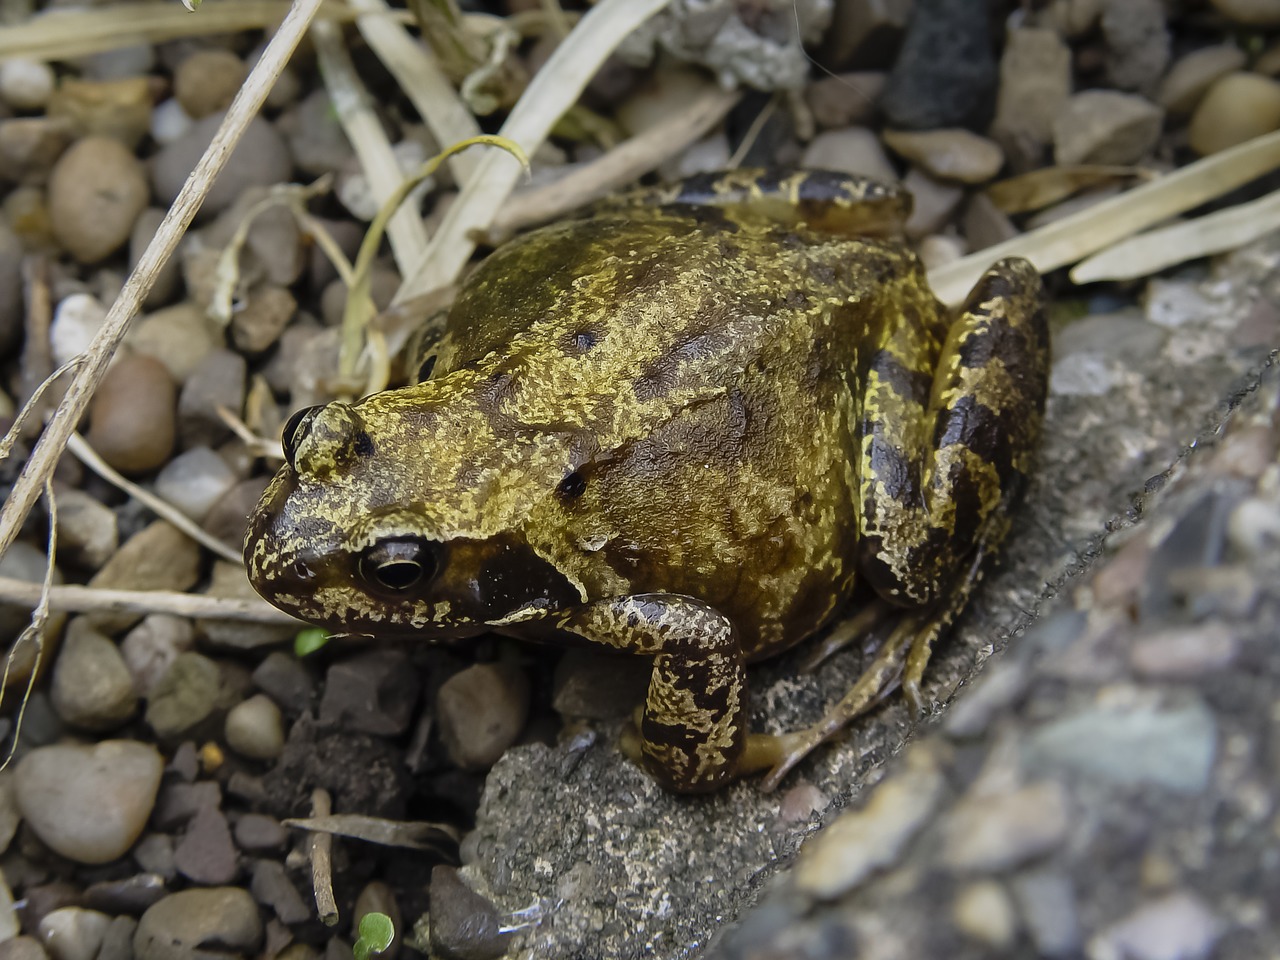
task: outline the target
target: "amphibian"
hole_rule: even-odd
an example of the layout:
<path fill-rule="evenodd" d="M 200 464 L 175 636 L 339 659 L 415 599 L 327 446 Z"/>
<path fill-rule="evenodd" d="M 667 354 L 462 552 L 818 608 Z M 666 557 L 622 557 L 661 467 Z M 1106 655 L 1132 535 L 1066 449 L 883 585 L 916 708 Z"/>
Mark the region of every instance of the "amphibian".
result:
<path fill-rule="evenodd" d="M 552 642 L 583 642 L 654 658 L 652 676 L 633 751 L 658 781 L 680 792 L 710 790 L 741 774 L 773 767 L 770 783 L 899 679 L 914 700 L 934 641 L 963 607 L 984 555 L 995 550 L 1030 467 L 1046 389 L 1048 341 L 1040 278 L 1025 260 L 1005 260 L 990 268 L 957 315 L 948 314 L 930 292 L 922 265 L 899 237 L 910 199 L 890 186 L 835 174 L 741 171 L 633 194 L 517 238 L 492 253 L 464 283 L 421 382 L 349 403 L 335 402 L 296 413 L 284 431 L 287 461 L 262 497 L 245 544 L 250 580 L 265 598 L 291 614 L 341 633 L 445 640 L 492 632 Z M 890 617 L 895 625 L 862 680 L 822 723 L 783 738 L 747 734 L 745 664 L 787 649 L 853 608 L 860 626 Z"/>

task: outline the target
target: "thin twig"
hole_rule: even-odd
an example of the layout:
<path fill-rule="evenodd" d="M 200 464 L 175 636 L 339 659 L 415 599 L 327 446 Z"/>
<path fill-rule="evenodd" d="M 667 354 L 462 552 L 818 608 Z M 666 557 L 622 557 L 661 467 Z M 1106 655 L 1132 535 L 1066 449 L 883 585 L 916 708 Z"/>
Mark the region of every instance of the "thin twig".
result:
<path fill-rule="evenodd" d="M 261 600 L 220 597 L 164 591 L 102 589 L 76 585 L 54 585 L 47 592 L 48 608 L 52 610 L 82 613 L 161 613 L 190 618 L 213 619 L 272 625 L 292 624 L 302 628 L 304 624 Z M 0 576 L 0 603 L 34 608 L 43 596 L 41 584 Z"/>
<path fill-rule="evenodd" d="M 35 643 L 35 654 L 31 664 L 26 686 L 16 715 L 9 749 L 0 767 L 0 771 L 6 769 L 16 752 L 27 708 L 44 653 L 44 629 L 47 623 L 51 604 L 50 596 L 53 589 L 58 522 L 56 500 L 51 478 L 46 481 L 44 491 L 48 514 L 48 528 L 44 577 L 41 584 L 27 584 L 38 591 L 29 623 L 15 641 L 6 657 L 3 677 L 0 681 L 0 703 L 8 686 L 11 667 L 18 652 L 28 642 Z"/>
<path fill-rule="evenodd" d="M 623 39 L 652 15 L 667 5 L 670 0 L 604 0 L 589 10 L 530 83 L 501 129 L 500 135 L 519 145 L 530 157 L 545 140 L 555 122 L 577 101 L 587 83 Z M 400 302 L 453 282 L 475 249 L 474 232 L 486 230 L 516 184 L 521 171 L 520 163 L 496 150 L 484 153 L 473 175 L 449 209 L 423 257 L 408 271 L 394 301 Z"/>
<path fill-rule="evenodd" d="M 495 218 L 488 238 L 496 241 L 528 226 L 549 221 L 610 193 L 653 169 L 697 140 L 722 120 L 741 97 L 741 92 L 709 87 L 661 122 L 552 183 L 514 193 Z"/>
<path fill-rule="evenodd" d="M 67 448 L 86 466 L 101 477 L 142 503 L 158 516 L 167 521 L 189 537 L 224 559 L 239 565 L 244 561 L 239 552 L 213 537 L 205 531 L 189 517 L 172 504 L 124 477 L 102 459 L 78 432 L 69 438 Z"/>
<path fill-rule="evenodd" d="M 0 515 L 0 556 L 12 545 L 73 432 L 86 410 L 95 389 L 160 269 L 170 258 L 216 177 L 254 116 L 318 10 L 321 0 L 296 0 L 232 103 L 215 137 L 184 185 L 125 284 L 85 356 L 83 364 L 25 464 Z"/>
<path fill-rule="evenodd" d="M 50 334 L 53 312 L 52 298 L 49 281 L 48 259 L 41 254 L 24 258 L 23 266 L 26 307 L 24 322 L 25 330 L 19 380 L 20 399 L 27 408 L 25 414 L 33 425 L 30 435 L 34 437 L 45 418 L 43 404 L 38 401 L 30 403 L 33 398 L 44 393 L 54 368 Z"/>
<path fill-rule="evenodd" d="M 328 926 L 335 926 L 340 919 L 332 886 L 332 875 L 331 856 L 333 839 L 330 833 L 316 832 L 311 835 L 310 854 L 313 887 L 319 919 Z M 312 793 L 312 815 L 318 818 L 328 817 L 331 812 L 331 801 L 328 792 L 322 789 L 315 789 Z"/>
<path fill-rule="evenodd" d="M 346 49 L 341 30 L 332 22 L 318 21 L 312 25 L 311 35 L 316 51 L 321 75 L 337 118 L 354 150 L 372 197 L 380 208 L 406 177 Z M 421 257 L 427 246 L 427 234 L 420 214 L 410 207 L 403 207 L 393 215 L 387 229 L 392 254 L 402 274 Z"/>

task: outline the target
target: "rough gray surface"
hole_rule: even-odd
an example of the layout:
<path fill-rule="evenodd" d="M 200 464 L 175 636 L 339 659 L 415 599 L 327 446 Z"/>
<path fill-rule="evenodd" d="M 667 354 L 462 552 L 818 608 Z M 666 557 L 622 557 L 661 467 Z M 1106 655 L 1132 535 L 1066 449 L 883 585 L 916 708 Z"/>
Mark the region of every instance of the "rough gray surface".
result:
<path fill-rule="evenodd" d="M 683 957 L 697 954 L 823 820 L 832 819 L 902 746 L 911 728 L 904 705 L 894 698 L 835 745 L 818 751 L 772 795 L 745 782 L 707 799 L 666 795 L 615 752 L 616 729 L 602 726 L 595 742 L 511 750 L 490 775 L 476 829 L 464 849 L 467 880 L 509 911 L 541 903 L 545 918 L 515 944 L 513 957 Z M 1270 344 L 1279 340 L 1280 240 L 1272 239 L 1225 259 L 1217 268 L 1150 283 L 1143 308 L 1109 316 L 1092 315 L 1059 330 L 1042 469 L 1016 522 L 1003 568 L 992 575 L 926 675 L 926 694 L 943 704 L 980 664 L 1031 621 L 1036 610 L 1096 555 L 1104 534 L 1134 514 L 1133 496 L 1222 418 L 1231 398 L 1256 381 Z M 1114 730 L 1116 760 L 1122 767 L 1154 740 L 1186 742 L 1184 749 L 1126 791 L 1174 791 L 1185 807 L 1198 809 L 1194 794 L 1175 792 L 1201 783 L 1207 725 L 1220 749 L 1223 739 L 1200 697 L 1138 697 L 1072 715 L 1095 731 Z M 781 731 L 812 721 L 846 689 L 861 664 L 857 650 L 840 654 L 813 676 L 796 672 L 803 650 L 762 666 L 753 676 L 755 728 Z M 1060 873 L 1023 876 L 1014 892 L 988 885 L 966 890 L 957 914 L 973 924 L 1022 929 L 1009 896 L 1021 897 L 1024 912 L 1061 916 L 1054 903 L 1069 903 L 1069 878 Z M 808 902 L 784 891 L 752 914 L 732 956 L 743 956 L 764 931 L 782 930 L 806 913 Z M 852 955 L 853 943 L 879 929 L 873 921 L 855 937 L 837 923 L 812 926 L 814 939 L 758 956 L 798 956 L 801 943 L 816 957 Z M 1142 850 L 1132 839 L 1149 824 L 1137 811 L 1108 838 L 1124 867 L 1096 895 L 1135 883 Z M 1065 819 L 1087 796 L 1067 798 L 1052 790 L 1019 797 L 1014 810 L 1033 823 L 1046 802 Z M 1160 910 L 1201 919 L 1200 906 L 1150 897 L 1155 918 L 1129 917 L 1142 939 L 1142 922 L 1162 926 Z M 1039 763 L 1071 766 L 1069 737 L 1060 731 L 1039 744 Z M 986 760 L 954 746 L 948 769 L 974 779 Z M 1087 653 L 1079 671 L 1095 681 L 1113 664 L 1102 649 Z M 1014 863 L 1056 838 L 1033 834 L 1030 847 L 1003 854 Z M 1047 700 L 1031 712 L 1042 722 L 1067 703 Z M 1145 956 L 1122 945 L 1108 956 Z M 1195 835 L 1181 842 L 1204 845 L 1211 837 Z M 1169 896 L 1185 892 L 1175 876 Z M 1106 710 L 1128 712 L 1123 723 Z M 919 883 L 901 901 L 920 893 Z"/>

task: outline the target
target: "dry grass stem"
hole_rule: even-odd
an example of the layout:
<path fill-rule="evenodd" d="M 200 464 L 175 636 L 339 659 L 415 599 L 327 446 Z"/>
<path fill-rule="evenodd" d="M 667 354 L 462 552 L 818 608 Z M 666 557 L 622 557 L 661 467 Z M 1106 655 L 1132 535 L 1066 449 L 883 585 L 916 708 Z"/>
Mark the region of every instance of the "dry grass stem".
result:
<path fill-rule="evenodd" d="M 49 388 L 66 373 L 75 369 L 80 365 L 82 357 L 75 357 L 49 375 L 36 387 L 31 396 L 18 412 L 11 427 L 0 440 L 0 462 L 10 456 L 14 445 L 22 434 L 28 421 L 36 415 L 44 395 Z"/>
<path fill-rule="evenodd" d="M 45 592 L 41 584 L 0 576 L 0 602 L 17 606 L 36 608 L 42 597 L 47 597 L 48 610 L 83 613 L 106 612 L 116 613 L 167 614 L 191 618 L 212 619 L 272 625 L 292 624 L 302 628 L 307 626 L 261 600 L 232 598 L 164 591 L 102 589 L 76 585 L 53 585 Z"/>
<path fill-rule="evenodd" d="M 107 464 L 79 434 L 73 434 L 68 441 L 67 448 L 86 466 L 101 477 L 143 504 L 158 516 L 167 521 L 189 537 L 224 559 L 236 564 L 244 563 L 240 553 L 210 535 L 172 504 L 124 477 Z"/>
<path fill-rule="evenodd" d="M 236 95 L 215 137 L 189 177 L 129 277 L 93 341 L 62 402 L 33 449 L 0 514 L 0 556 L 12 544 L 85 411 L 107 365 L 154 282 L 157 272 L 169 259 L 221 169 L 316 14 L 322 0 L 297 0 Z M 195 14 L 181 13 L 184 18 L 200 19 L 204 13 Z M 156 16 L 167 7 L 151 8 Z"/>
<path fill-rule="evenodd" d="M 461 839 L 460 831 L 448 824 L 416 821 L 399 821 L 363 815 L 343 814 L 337 815 L 287 819 L 282 822 L 284 826 L 320 833 L 333 834 L 388 846 L 419 850 L 439 850 L 442 844 L 457 844 Z"/>
<path fill-rule="evenodd" d="M 0 704 L 8 685 L 12 665 L 20 650 L 28 643 L 35 643 L 35 652 L 27 682 L 14 722 L 9 750 L 0 765 L 0 771 L 6 769 L 12 760 L 18 745 L 28 703 L 38 676 L 44 651 L 44 631 L 51 607 L 57 540 L 57 505 L 51 479 L 47 479 L 44 488 L 48 514 L 48 528 L 44 577 L 40 584 L 26 584 L 37 592 L 31 617 L 28 624 L 13 643 L 6 657 L 3 676 L 0 680 Z"/>
<path fill-rule="evenodd" d="M 203 5 L 196 16 L 176 4 L 147 2 L 51 11 L 12 26 L 0 27 L 0 60 L 17 57 L 54 61 L 70 60 L 141 42 L 155 44 L 188 37 L 230 34 L 250 30 L 269 29 L 280 23 L 290 9 L 289 0 L 220 0 Z M 331 0 L 323 5 L 323 16 L 348 22 L 354 14 L 345 4 Z"/>
<path fill-rule="evenodd" d="M 739 100 L 742 93 L 710 87 L 665 120 L 588 163 L 583 164 L 554 182 L 514 193 L 495 218 L 489 236 L 494 241 L 504 238 L 523 228 L 550 221 L 632 182 L 683 150 L 717 125 Z"/>
<path fill-rule="evenodd" d="M 460 99 L 432 54 L 422 43 L 411 36 L 403 26 L 385 15 L 390 11 L 384 0 L 351 0 L 350 5 L 358 14 L 356 24 L 363 37 L 412 103 L 438 144 L 446 145 L 478 136 L 481 131 L 473 116 Z M 449 166 L 456 182 L 466 184 L 479 160 L 478 154 L 459 154 L 450 158 Z"/>
<path fill-rule="evenodd" d="M 332 886 L 332 869 L 331 860 L 333 839 L 330 833 L 318 832 L 312 834 L 309 849 L 313 887 L 319 919 L 327 926 L 335 926 L 340 919 Z M 312 812 L 314 818 L 325 818 L 331 814 L 331 801 L 328 792 L 322 789 L 315 789 L 312 794 Z"/>
<path fill-rule="evenodd" d="M 1066 266 L 1133 235 L 1146 228 L 1224 194 L 1280 166 L 1280 132 L 1275 132 L 1206 158 L 1069 217 L 982 250 L 930 272 L 929 279 L 936 296 L 949 306 L 958 306 L 982 274 L 994 261 L 1011 256 L 1027 257 L 1042 274 Z"/>
<path fill-rule="evenodd" d="M 1127 280 L 1151 275 L 1171 266 L 1235 249 L 1280 228 L 1280 190 L 1255 201 L 1226 209 L 1186 222 L 1176 224 L 1131 238 L 1079 263 L 1070 273 L 1071 280 L 1078 284 L 1107 280 Z"/>
<path fill-rule="evenodd" d="M 668 4 L 669 0 L 601 0 L 580 21 L 531 82 L 501 128 L 501 135 L 519 145 L 530 157 L 545 140 L 555 122 L 576 103 L 589 80 L 623 39 L 644 21 Z M 514 188 L 521 171 L 520 163 L 498 151 L 488 151 L 482 155 L 473 175 L 449 209 L 421 260 L 409 271 L 394 300 L 401 302 L 453 282 L 475 250 L 474 233 L 486 231 Z"/>
<path fill-rule="evenodd" d="M 332 22 L 316 21 L 311 29 L 321 75 L 338 119 L 355 152 L 372 197 L 381 208 L 406 178 L 369 97 L 349 57 L 340 28 Z M 402 275 L 420 259 L 427 246 L 427 235 L 421 216 L 411 207 L 403 207 L 392 216 L 387 231 L 392 254 Z"/>

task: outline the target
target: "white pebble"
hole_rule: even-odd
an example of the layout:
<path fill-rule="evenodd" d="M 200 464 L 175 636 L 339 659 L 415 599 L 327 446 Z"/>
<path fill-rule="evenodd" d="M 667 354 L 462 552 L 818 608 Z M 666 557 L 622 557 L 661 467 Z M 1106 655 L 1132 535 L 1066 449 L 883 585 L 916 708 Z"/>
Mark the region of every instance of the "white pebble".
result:
<path fill-rule="evenodd" d="M 106 318 L 106 308 L 95 298 L 88 294 L 80 293 L 67 296 L 57 306 L 50 330 L 50 342 L 55 364 L 59 366 L 87 351 Z"/>
<path fill-rule="evenodd" d="M 0 64 L 0 96 L 11 106 L 19 111 L 37 110 L 45 107 L 56 84 L 56 77 L 51 67 L 43 61 L 14 57 Z"/>
<path fill-rule="evenodd" d="M 194 121 L 183 109 L 177 99 L 171 97 L 158 104 L 153 110 L 151 116 L 150 132 L 154 140 L 161 145 L 167 145 L 180 139 L 190 130 Z"/>

